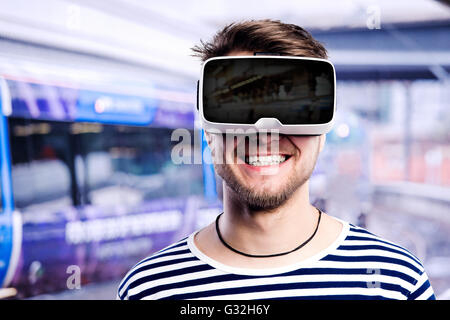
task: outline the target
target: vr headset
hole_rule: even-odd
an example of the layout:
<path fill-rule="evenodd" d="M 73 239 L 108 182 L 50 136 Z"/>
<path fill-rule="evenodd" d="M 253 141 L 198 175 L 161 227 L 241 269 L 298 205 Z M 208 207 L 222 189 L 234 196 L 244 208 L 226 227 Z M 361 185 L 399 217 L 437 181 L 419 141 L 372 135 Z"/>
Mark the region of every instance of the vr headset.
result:
<path fill-rule="evenodd" d="M 336 79 L 334 66 L 330 61 L 322 59 L 290 56 L 280 56 L 258 55 L 253 56 L 229 56 L 217 57 L 206 60 L 202 67 L 201 74 L 197 90 L 197 102 L 202 125 L 205 131 L 226 133 L 230 129 L 234 132 L 245 131 L 252 129 L 258 131 L 276 129 L 280 134 L 299 135 L 319 135 L 329 132 L 332 127 L 336 105 Z"/>

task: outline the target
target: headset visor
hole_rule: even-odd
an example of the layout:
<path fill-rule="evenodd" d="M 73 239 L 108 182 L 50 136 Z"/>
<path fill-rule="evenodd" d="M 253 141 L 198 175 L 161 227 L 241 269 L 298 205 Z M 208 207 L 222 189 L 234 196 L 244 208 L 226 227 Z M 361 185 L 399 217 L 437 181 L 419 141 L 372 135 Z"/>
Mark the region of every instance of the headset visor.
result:
<path fill-rule="evenodd" d="M 237 124 L 254 124 L 261 118 L 277 118 L 282 125 L 322 124 L 330 122 L 333 118 L 335 95 L 335 78 L 333 65 L 325 60 L 294 57 L 228 57 L 224 59 L 211 59 L 206 62 L 203 69 L 202 96 L 203 113 L 205 120 L 216 123 Z"/>

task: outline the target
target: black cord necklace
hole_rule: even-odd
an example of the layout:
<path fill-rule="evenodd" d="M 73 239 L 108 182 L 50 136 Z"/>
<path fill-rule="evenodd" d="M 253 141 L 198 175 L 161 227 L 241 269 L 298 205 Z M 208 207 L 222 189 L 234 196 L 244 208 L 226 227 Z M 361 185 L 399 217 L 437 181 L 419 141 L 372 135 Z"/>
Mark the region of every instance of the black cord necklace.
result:
<path fill-rule="evenodd" d="M 223 245 L 229 249 L 234 252 L 248 257 L 257 258 L 266 258 L 279 256 L 286 255 L 293 252 L 298 250 L 304 246 L 312 240 L 318 230 L 321 218 L 321 213 L 322 213 L 320 209 L 316 208 L 317 209 L 319 213 L 318 220 L 316 227 L 312 235 L 304 242 L 297 247 L 289 251 L 281 253 L 265 255 L 258 255 L 248 254 L 240 251 L 232 247 L 227 243 L 223 239 L 219 229 L 219 219 L 223 212 L 219 215 L 217 217 L 215 223 L 218 236 Z"/>

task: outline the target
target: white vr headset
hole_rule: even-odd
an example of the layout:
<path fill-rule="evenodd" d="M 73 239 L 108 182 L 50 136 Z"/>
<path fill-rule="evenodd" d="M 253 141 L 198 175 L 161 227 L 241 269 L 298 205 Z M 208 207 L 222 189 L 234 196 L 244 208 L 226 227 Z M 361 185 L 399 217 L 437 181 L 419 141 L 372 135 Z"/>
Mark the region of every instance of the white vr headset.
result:
<path fill-rule="evenodd" d="M 335 68 L 331 62 L 324 59 L 289 56 L 255 55 L 256 56 L 225 56 L 208 59 L 203 64 L 197 90 L 197 102 L 203 129 L 210 132 L 234 132 L 263 131 L 278 130 L 278 133 L 293 135 L 319 135 L 331 131 L 336 107 L 336 83 Z"/>

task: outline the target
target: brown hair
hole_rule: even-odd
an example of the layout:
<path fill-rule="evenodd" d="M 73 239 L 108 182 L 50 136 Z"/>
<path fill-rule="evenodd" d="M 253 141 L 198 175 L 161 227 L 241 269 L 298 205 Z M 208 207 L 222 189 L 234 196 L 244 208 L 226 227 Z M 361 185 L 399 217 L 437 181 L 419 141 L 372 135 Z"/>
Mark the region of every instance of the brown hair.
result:
<path fill-rule="evenodd" d="M 258 52 L 276 53 L 282 55 L 299 56 L 321 58 L 327 59 L 327 52 L 323 45 L 312 37 L 310 33 L 304 29 L 294 24 L 286 24 L 276 20 L 265 19 L 263 20 L 253 20 L 231 23 L 215 34 L 212 40 L 209 42 L 200 41 L 201 44 L 193 47 L 194 55 L 192 56 L 200 57 L 202 61 L 218 56 L 223 56 L 235 50 Z"/>

